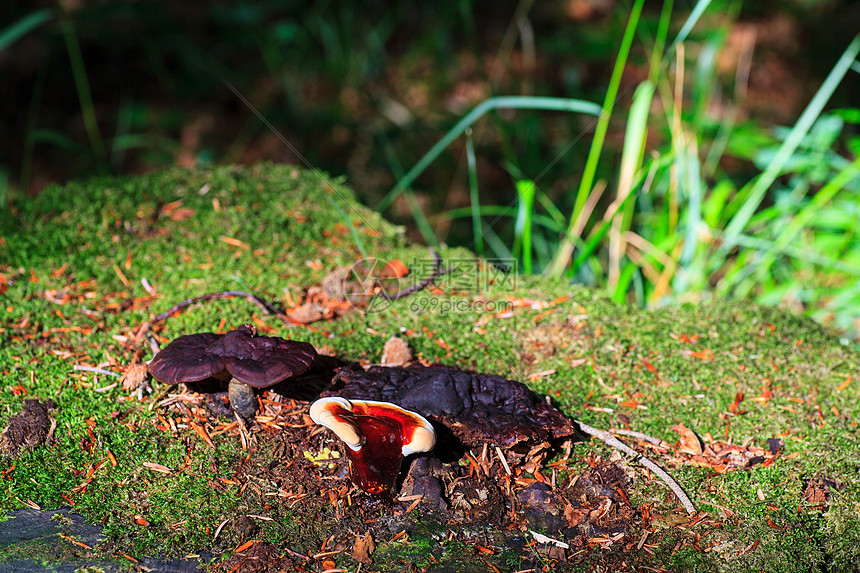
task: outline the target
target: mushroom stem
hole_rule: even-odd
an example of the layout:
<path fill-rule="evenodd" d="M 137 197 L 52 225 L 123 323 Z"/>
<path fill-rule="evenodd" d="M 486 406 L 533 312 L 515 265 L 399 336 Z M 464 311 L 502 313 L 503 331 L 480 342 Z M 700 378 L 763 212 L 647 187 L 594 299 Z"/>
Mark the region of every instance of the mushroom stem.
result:
<path fill-rule="evenodd" d="M 228 388 L 228 397 L 234 412 L 240 416 L 243 420 L 249 420 L 253 418 L 257 409 L 257 402 L 255 393 L 253 388 L 247 384 L 241 382 L 235 378 L 231 378 Z"/>
<path fill-rule="evenodd" d="M 352 481 L 363 490 L 373 494 L 379 494 L 393 491 L 399 473 L 403 455 L 401 450 L 402 436 L 401 427 L 386 420 L 365 417 L 360 420 L 364 443 L 359 450 L 346 447 L 346 455 L 349 461 L 349 470 Z"/>

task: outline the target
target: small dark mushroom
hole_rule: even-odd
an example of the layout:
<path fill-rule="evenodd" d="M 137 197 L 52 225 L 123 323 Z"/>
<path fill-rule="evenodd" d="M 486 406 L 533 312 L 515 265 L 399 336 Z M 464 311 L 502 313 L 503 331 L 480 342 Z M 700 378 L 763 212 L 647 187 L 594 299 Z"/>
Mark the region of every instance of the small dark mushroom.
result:
<path fill-rule="evenodd" d="M 310 416 L 313 421 L 330 429 L 347 445 L 346 455 L 349 461 L 349 470 L 352 481 L 367 493 L 380 494 L 393 489 L 399 472 L 402 458 L 411 454 L 429 451 L 435 445 L 436 437 L 433 427 L 426 419 L 395 404 L 385 402 L 350 400 L 340 397 L 329 397 L 317 400 L 310 408 Z"/>
<path fill-rule="evenodd" d="M 148 370 L 152 377 L 164 383 L 172 384 L 197 382 L 212 378 L 224 380 L 229 379 L 228 395 L 234 411 L 244 419 L 251 419 L 257 410 L 254 389 L 270 387 L 288 378 L 300 375 L 310 369 L 317 357 L 317 353 L 311 344 L 276 337 L 258 336 L 251 325 L 244 325 L 225 334 L 201 333 L 182 336 L 173 341 L 156 355 L 148 365 Z"/>

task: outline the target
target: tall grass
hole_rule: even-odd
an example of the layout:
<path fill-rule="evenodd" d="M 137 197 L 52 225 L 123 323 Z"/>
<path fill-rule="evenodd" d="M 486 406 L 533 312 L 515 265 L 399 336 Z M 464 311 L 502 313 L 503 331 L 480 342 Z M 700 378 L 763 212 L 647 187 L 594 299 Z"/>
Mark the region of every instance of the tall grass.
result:
<path fill-rule="evenodd" d="M 605 99 L 584 170 L 576 196 L 566 235 L 562 241 L 549 269 L 549 274 L 560 275 L 573 253 L 575 240 L 575 226 L 590 194 L 593 192 L 593 185 L 598 163 L 600 159 L 610 120 L 618 94 L 622 73 L 626 64 L 644 2 L 644 0 L 636 0 L 632 9 L 608 86 Z"/>
<path fill-rule="evenodd" d="M 10 45 L 30 32 L 36 29 L 48 21 L 53 17 L 53 10 L 45 8 L 33 12 L 27 15 L 10 25 L 0 31 L 0 53 Z"/>
<path fill-rule="evenodd" d="M 97 120 L 90 87 L 85 65 L 74 24 L 70 17 L 64 14 L 61 20 L 63 33 L 77 91 L 84 124 L 89 140 L 93 156 L 100 169 L 104 170 L 107 165 L 105 147 Z"/>
<path fill-rule="evenodd" d="M 452 143 L 478 120 L 491 111 L 501 109 L 520 109 L 558 111 L 595 115 L 599 115 L 601 111 L 600 107 L 593 103 L 577 99 L 523 96 L 493 97 L 481 103 L 459 121 L 404 175 L 398 181 L 385 197 L 375 207 L 384 212 L 399 196 L 404 195 L 416 220 L 426 220 L 424 213 L 420 209 L 410 188 L 412 184 L 442 153 Z M 436 238 L 429 229 L 422 226 L 420 229 L 425 240 L 431 244 L 436 244 Z"/>
<path fill-rule="evenodd" d="M 860 217 L 860 160 L 838 152 L 843 119 L 825 111 L 828 101 L 851 68 L 857 68 L 860 35 L 851 42 L 794 125 L 786 129 L 740 126 L 732 103 L 721 117 L 709 112 L 718 85 L 714 62 L 726 34 L 711 36 L 698 45 L 688 39 L 699 18 L 710 8 L 710 2 L 700 1 L 666 50 L 673 2 L 666 0 L 653 38 L 640 22 L 643 1 L 636 0 L 629 9 L 625 30 L 591 140 L 591 148 L 577 186 L 566 195 L 551 201 L 538 190 L 552 182 L 540 180 L 544 172 L 529 177 L 512 165 L 514 197 L 510 204 L 491 204 L 479 198 L 473 144 L 466 140 L 471 207 L 447 211 L 441 217 L 470 219 L 476 251 L 518 257 L 525 272 L 567 278 L 603 287 L 618 301 L 631 301 L 647 306 L 709 298 L 752 298 L 765 303 L 791 305 L 856 336 L 860 318 L 860 247 L 855 228 Z M 619 101 L 627 101 L 620 92 L 620 79 L 633 47 L 649 53 L 649 77 L 636 86 L 627 109 L 621 154 L 605 146 L 605 138 Z M 494 98 L 479 105 L 444 136 L 393 188 L 379 207 L 384 210 L 398 194 L 406 193 L 415 180 L 467 127 L 508 98 Z M 758 172 L 741 186 L 719 167 L 724 154 L 735 148 L 758 149 L 751 157 Z M 516 101 L 529 109 L 553 109 L 548 98 L 538 108 L 526 97 Z M 596 105 L 578 101 L 579 111 L 594 113 Z M 694 48 L 700 57 L 691 67 L 688 48 Z M 513 226 L 493 227 L 504 219 L 513 219 Z M 598 177 L 598 173 L 615 173 L 611 180 Z M 860 116 L 855 109 L 841 117 Z M 506 246 L 503 252 L 496 248 L 500 241 Z"/>

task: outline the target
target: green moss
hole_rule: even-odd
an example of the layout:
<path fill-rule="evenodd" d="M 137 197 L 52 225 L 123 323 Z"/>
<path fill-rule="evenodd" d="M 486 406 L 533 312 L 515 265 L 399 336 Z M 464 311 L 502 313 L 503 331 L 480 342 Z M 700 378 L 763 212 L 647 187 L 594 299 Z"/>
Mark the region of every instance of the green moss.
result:
<path fill-rule="evenodd" d="M 383 260 L 400 259 L 416 272 L 403 280 L 404 286 L 421 277 L 430 260 L 426 248 L 408 244 L 401 230 L 355 202 L 346 186 L 293 167 L 262 166 L 195 171 L 175 170 L 124 179 L 101 179 L 51 188 L 0 222 L 0 270 L 7 286 L 0 305 L 0 422 L 17 413 L 24 397 L 51 398 L 57 405 L 55 443 L 0 462 L 0 508 L 9 512 L 29 500 L 45 508 L 73 502 L 90 521 L 104 524 L 113 547 L 129 553 L 187 552 L 206 547 L 222 552 L 239 541 L 227 529 L 211 548 L 215 528 L 239 513 L 266 512 L 232 486 L 214 487 L 211 482 L 231 477 L 241 453 L 235 441 L 219 435 L 212 450 L 186 428 L 176 437 L 157 428 L 156 411 L 118 388 L 95 393 L 116 380 L 73 371 L 73 364 L 132 360 L 134 328 L 183 299 L 218 290 L 241 289 L 275 301 L 294 299 L 336 267 L 350 266 L 364 251 Z M 255 320 L 277 334 L 331 347 L 340 357 L 377 362 L 387 336 L 399 332 L 423 359 L 496 373 L 527 381 L 570 415 L 603 429 L 620 422 L 622 413 L 633 428 L 675 442 L 670 426 L 677 423 L 739 443 L 752 437 L 762 447 L 767 438 L 781 438 L 786 446 L 774 465 L 716 475 L 708 469 L 684 467 L 672 471 L 699 506 L 724 524 L 697 543 L 706 553 L 665 532 L 650 562 L 679 570 L 782 571 L 806 563 L 823 570 L 843 571 L 858 559 L 860 441 L 858 437 L 860 370 L 859 356 L 813 322 L 782 311 L 745 304 L 716 303 L 644 312 L 616 304 L 591 291 L 540 277 L 467 276 L 462 265 L 472 256 L 462 249 L 441 252 L 456 271 L 438 282 L 442 292 L 426 290 L 377 312 L 347 314 L 337 320 L 292 329 L 241 298 L 196 305 L 165 322 L 164 338 Z M 310 552 L 324 540 L 332 518 L 323 512 L 312 519 L 283 512 L 262 526 L 264 538 Z M 380 544 L 379 555 L 417 563 L 459 561 L 467 548 L 419 534 L 406 543 Z M 823 512 L 799 506 L 805 480 L 822 471 L 846 484 Z M 631 493 L 634 503 L 655 502 L 658 514 L 676 507 L 663 486 L 640 478 Z M 177 469 L 168 476 L 143 467 L 145 461 Z M 735 416 L 728 411 L 739 392 L 745 396 Z M 579 446 L 579 451 L 606 452 L 602 445 Z M 356 224 L 360 248 L 347 225 Z M 135 525 L 134 516 L 142 516 L 150 525 Z"/>

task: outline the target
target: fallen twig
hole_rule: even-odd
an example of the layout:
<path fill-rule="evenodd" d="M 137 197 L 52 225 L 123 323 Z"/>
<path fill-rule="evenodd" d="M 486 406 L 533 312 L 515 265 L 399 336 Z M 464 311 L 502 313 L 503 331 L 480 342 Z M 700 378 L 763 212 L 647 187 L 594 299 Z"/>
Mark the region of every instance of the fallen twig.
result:
<path fill-rule="evenodd" d="M 80 365 L 74 365 L 73 368 L 74 370 L 90 372 L 105 375 L 117 377 L 122 376 L 119 373 L 95 367 Z"/>
<path fill-rule="evenodd" d="M 610 433 L 632 437 L 643 440 L 654 445 L 662 447 L 666 447 L 671 445 L 658 438 L 639 432 L 629 430 L 617 429 L 612 429 Z"/>
<path fill-rule="evenodd" d="M 625 453 L 632 456 L 638 461 L 657 475 L 660 479 L 664 481 L 677 497 L 685 509 L 689 514 L 693 514 L 697 511 L 692 502 L 677 482 L 664 470 L 655 463 L 643 455 L 637 452 L 616 438 L 606 431 L 594 428 L 578 420 L 574 421 L 583 432 L 599 439 L 608 445 Z"/>
<path fill-rule="evenodd" d="M 151 323 L 147 323 L 138 336 L 148 334 L 151 325 L 165 320 L 194 304 L 213 300 L 238 297 L 244 298 L 250 301 L 260 308 L 264 314 L 273 315 L 291 325 L 300 325 L 305 323 L 293 319 L 271 302 L 246 291 L 229 290 L 204 294 L 179 302 L 168 310 L 157 315 L 152 319 Z M 434 260 L 433 268 L 430 274 L 415 284 L 392 294 L 382 292 L 377 295 L 390 301 L 395 301 L 422 290 L 431 284 L 435 279 L 452 271 L 452 267 L 441 269 L 441 259 L 437 252 L 431 248 L 430 252 Z"/>
<path fill-rule="evenodd" d="M 441 269 L 441 258 L 433 248 L 428 248 L 434 260 L 433 269 L 429 275 L 417 283 L 390 295 L 382 291 L 379 296 L 390 301 L 395 301 L 420 291 L 427 287 L 437 278 L 451 272 L 454 267 L 449 267 L 445 269 Z"/>
<path fill-rule="evenodd" d="M 297 552 L 293 551 L 286 547 L 281 548 L 291 556 L 303 559 L 307 561 L 311 558 L 307 556 Z"/>
<path fill-rule="evenodd" d="M 232 290 L 205 294 L 182 301 L 154 318 L 152 322 L 159 322 L 168 318 L 190 306 L 195 303 L 218 299 L 238 297 L 246 298 L 255 304 L 266 314 L 273 314 L 284 319 L 285 315 L 271 303 L 251 293 Z"/>

